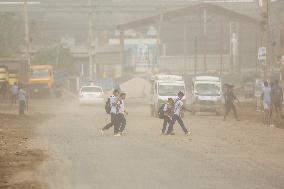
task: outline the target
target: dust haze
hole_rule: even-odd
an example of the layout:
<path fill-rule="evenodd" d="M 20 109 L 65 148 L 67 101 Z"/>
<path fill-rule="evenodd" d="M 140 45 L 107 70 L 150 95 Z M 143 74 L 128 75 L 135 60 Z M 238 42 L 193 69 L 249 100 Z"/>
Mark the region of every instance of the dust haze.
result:
<path fill-rule="evenodd" d="M 284 122 L 283 103 L 284 71 L 284 0 L 79 0 L 0 0 L 0 188 L 15 189 L 88 189 L 94 188 L 133 189 L 157 188 L 200 189 L 222 188 L 281 189 L 284 185 Z"/>

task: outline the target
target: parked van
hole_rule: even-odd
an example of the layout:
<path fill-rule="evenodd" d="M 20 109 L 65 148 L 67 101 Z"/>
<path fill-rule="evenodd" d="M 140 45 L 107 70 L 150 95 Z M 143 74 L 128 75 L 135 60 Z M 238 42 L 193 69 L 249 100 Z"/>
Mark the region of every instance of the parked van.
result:
<path fill-rule="evenodd" d="M 182 77 L 183 76 L 171 75 L 156 75 L 151 78 L 152 85 L 151 92 L 152 99 L 151 102 L 151 115 L 157 117 L 157 113 L 159 109 L 168 99 L 169 98 L 177 99 L 178 98 L 177 93 L 180 91 L 184 92 L 185 95 L 183 99 L 184 103 L 186 103 L 186 90 L 185 83 Z"/>
<path fill-rule="evenodd" d="M 192 114 L 194 114 L 197 112 L 212 112 L 216 113 L 216 116 L 220 114 L 222 110 L 222 84 L 221 79 L 220 77 L 206 76 L 198 76 L 192 79 L 192 92 L 193 100 L 191 108 L 192 108 Z"/>

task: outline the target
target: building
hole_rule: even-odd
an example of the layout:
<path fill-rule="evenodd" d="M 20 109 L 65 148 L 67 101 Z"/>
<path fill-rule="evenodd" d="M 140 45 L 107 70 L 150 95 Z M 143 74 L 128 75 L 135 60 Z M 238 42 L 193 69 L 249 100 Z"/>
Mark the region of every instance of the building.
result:
<path fill-rule="evenodd" d="M 150 36 L 156 38 L 159 43 L 155 51 L 157 59 L 153 64 L 154 69 L 157 68 L 162 71 L 170 71 L 186 73 L 192 73 L 217 71 L 221 73 L 224 72 L 232 72 L 239 71 L 243 69 L 257 69 L 257 53 L 259 45 L 259 21 L 252 17 L 209 3 L 203 3 L 194 5 L 184 8 L 165 12 L 152 16 L 118 25 L 116 29 L 120 31 L 120 41 L 125 51 L 125 40 L 128 40 L 124 33 L 130 30 L 134 30 L 140 34 L 140 38 L 150 38 L 147 34 L 150 27 L 154 27 L 158 32 L 156 36 Z"/>

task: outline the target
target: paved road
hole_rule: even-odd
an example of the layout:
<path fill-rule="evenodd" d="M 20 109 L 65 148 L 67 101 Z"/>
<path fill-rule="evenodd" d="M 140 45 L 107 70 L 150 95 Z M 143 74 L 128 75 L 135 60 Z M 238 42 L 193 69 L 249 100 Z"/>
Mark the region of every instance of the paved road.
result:
<path fill-rule="evenodd" d="M 72 100 L 48 103 L 50 112 L 59 114 L 40 127 L 37 133 L 36 141 L 49 155 L 49 159 L 44 162 L 39 172 L 42 181 L 53 189 L 92 189 L 96 188 L 111 189 L 139 189 L 154 188 L 169 189 L 176 188 L 181 189 L 185 188 L 202 189 L 222 188 L 227 189 L 282 189 L 284 185 L 284 130 L 273 128 L 269 128 L 246 121 L 231 121 L 223 122 L 220 117 L 205 115 L 194 116 L 186 115 L 185 121 L 193 133 L 191 137 L 185 137 L 177 125 L 176 129 L 176 136 L 160 136 L 161 120 L 149 117 L 148 106 L 141 101 L 137 104 L 128 104 L 128 110 L 131 114 L 127 117 L 128 123 L 127 127 L 128 135 L 121 137 L 112 137 L 112 130 L 108 131 L 104 137 L 98 131 L 108 120 L 102 107 L 80 107 Z"/>

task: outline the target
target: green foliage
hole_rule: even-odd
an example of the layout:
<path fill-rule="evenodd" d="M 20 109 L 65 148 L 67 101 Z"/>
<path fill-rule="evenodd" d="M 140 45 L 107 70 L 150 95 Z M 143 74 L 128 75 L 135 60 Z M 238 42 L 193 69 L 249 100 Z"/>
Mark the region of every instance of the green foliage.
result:
<path fill-rule="evenodd" d="M 60 46 L 56 46 L 58 47 L 54 47 L 44 48 L 37 52 L 33 58 L 32 59 L 32 64 L 41 65 L 52 65 L 55 69 L 60 70 L 66 71 L 67 72 L 71 75 L 74 75 L 75 73 L 74 59 L 69 49 L 63 48 Z"/>
<path fill-rule="evenodd" d="M 10 57 L 14 55 L 18 52 L 19 52 L 19 46 L 24 44 L 24 31 L 23 24 L 19 18 L 18 16 L 17 16 L 13 13 L 1 13 L 0 11 L 0 56 L 1 58 L 6 57 Z"/>

